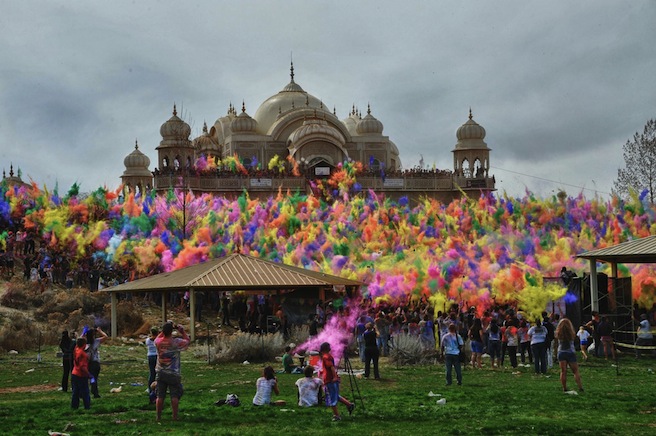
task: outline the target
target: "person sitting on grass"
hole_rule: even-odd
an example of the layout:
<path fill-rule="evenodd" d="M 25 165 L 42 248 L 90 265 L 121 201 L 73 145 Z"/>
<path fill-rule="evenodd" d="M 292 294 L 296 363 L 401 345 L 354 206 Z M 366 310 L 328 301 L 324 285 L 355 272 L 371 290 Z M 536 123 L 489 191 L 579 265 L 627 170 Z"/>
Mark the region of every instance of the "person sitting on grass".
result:
<path fill-rule="evenodd" d="M 284 372 L 288 374 L 294 373 L 298 373 L 298 368 L 297 366 L 293 364 L 293 358 L 291 354 L 291 347 L 286 345 L 285 349 L 285 353 L 282 357 L 282 361 Z"/>
<path fill-rule="evenodd" d="M 271 400 L 272 392 L 279 396 L 279 390 L 274 370 L 272 366 L 268 366 L 264 368 L 262 377 L 258 378 L 256 382 L 256 393 L 253 399 L 253 405 L 257 406 L 270 405 L 286 405 L 285 401 L 281 400 L 273 402 Z"/>
<path fill-rule="evenodd" d="M 305 377 L 298 379 L 295 383 L 298 388 L 298 404 L 302 407 L 309 407 L 318 406 L 320 399 L 320 394 L 323 383 L 321 379 L 316 377 L 313 377 L 315 369 L 312 365 L 305 366 L 304 373 Z"/>
<path fill-rule="evenodd" d="M 346 406 L 350 416 L 355 408 L 355 403 L 352 403 L 343 397 L 339 395 L 339 389 L 340 381 L 334 361 L 334 357 L 330 354 L 331 346 L 327 341 L 321 344 L 319 352 L 321 356 L 322 366 L 322 375 L 324 386 L 326 406 L 332 408 L 333 414 L 333 421 L 337 421 L 341 420 L 337 406 L 337 405 L 340 402 Z"/>

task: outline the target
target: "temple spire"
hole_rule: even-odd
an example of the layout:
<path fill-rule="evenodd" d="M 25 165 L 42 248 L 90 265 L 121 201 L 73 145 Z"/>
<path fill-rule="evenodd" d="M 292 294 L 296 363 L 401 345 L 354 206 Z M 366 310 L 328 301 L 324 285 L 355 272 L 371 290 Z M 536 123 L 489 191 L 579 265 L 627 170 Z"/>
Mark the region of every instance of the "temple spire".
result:
<path fill-rule="evenodd" d="M 138 141 L 135 137 L 135 150 L 138 150 Z"/>
<path fill-rule="evenodd" d="M 469 109 L 469 119 L 472 120 L 473 118 L 471 107 Z"/>
<path fill-rule="evenodd" d="M 290 73 L 291 80 L 293 83 L 294 79 L 294 74 L 293 59 L 291 62 Z"/>
<path fill-rule="evenodd" d="M 177 116 L 177 110 L 176 105 L 174 102 L 173 111 L 173 115 L 176 116 Z"/>

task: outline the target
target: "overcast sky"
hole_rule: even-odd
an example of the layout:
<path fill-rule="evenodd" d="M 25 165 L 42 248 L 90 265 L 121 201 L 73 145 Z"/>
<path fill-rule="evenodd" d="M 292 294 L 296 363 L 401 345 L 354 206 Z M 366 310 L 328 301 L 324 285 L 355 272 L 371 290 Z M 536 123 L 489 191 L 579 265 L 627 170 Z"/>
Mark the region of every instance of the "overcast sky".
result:
<path fill-rule="evenodd" d="M 564 189 L 571 195 L 608 195 L 622 163 L 622 145 L 656 115 L 656 1 L 572 1 L 540 2 L 514 1 L 230 1 L 0 1 L 0 163 L 8 173 L 10 163 L 22 170 L 23 178 L 65 191 L 77 180 L 87 192 L 105 184 L 110 190 L 119 186 L 124 157 L 134 149 L 135 138 L 155 168 L 160 125 L 170 117 L 174 101 L 181 116 L 191 125 L 193 138 L 200 134 L 204 120 L 210 125 L 226 113 L 230 102 L 239 107 L 244 100 L 248 114 L 254 115 L 259 104 L 289 83 L 290 53 L 294 61 L 296 82 L 344 118 L 354 103 L 363 113 L 370 102 L 373 115 L 385 124 L 383 133 L 398 145 L 404 167 L 416 166 L 422 154 L 427 165 L 451 169 L 455 132 L 472 108 L 474 119 L 486 129 L 492 170 L 500 193 L 522 196 L 526 188 L 542 196 Z"/>

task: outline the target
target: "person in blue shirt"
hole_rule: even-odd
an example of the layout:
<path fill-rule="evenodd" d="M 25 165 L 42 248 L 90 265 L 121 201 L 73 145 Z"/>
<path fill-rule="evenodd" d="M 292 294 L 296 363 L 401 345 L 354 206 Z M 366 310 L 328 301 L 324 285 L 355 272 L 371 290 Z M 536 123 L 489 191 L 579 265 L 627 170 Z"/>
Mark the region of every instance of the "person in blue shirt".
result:
<path fill-rule="evenodd" d="M 455 366 L 456 377 L 458 386 L 462 384 L 462 374 L 459 353 L 464 344 L 462 337 L 456 333 L 456 324 L 450 324 L 448 328 L 448 333 L 443 336 L 441 343 L 441 350 L 445 357 L 446 377 L 446 384 L 447 386 L 452 384 L 452 370 Z"/>

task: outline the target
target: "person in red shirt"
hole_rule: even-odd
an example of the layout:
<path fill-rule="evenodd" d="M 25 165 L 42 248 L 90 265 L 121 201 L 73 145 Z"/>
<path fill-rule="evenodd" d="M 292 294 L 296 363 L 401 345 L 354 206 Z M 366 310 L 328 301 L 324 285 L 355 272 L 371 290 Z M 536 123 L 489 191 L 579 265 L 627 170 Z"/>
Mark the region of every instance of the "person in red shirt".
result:
<path fill-rule="evenodd" d="M 80 397 L 82 398 L 85 409 L 90 409 L 89 373 L 88 364 L 88 355 L 86 349 L 87 342 L 85 336 L 77 338 L 73 356 L 73 367 L 71 379 L 72 387 L 72 395 L 71 406 L 74 410 L 79 408 Z"/>
<path fill-rule="evenodd" d="M 333 414 L 333 420 L 337 421 L 341 420 L 337 406 L 339 402 L 347 406 L 347 409 L 350 415 L 355 408 L 355 404 L 350 402 L 339 394 L 339 385 L 340 381 L 334 361 L 334 359 L 330 353 L 331 347 L 327 341 L 321 344 L 319 351 L 322 359 L 322 377 L 324 386 L 326 406 L 332 408 Z"/>

